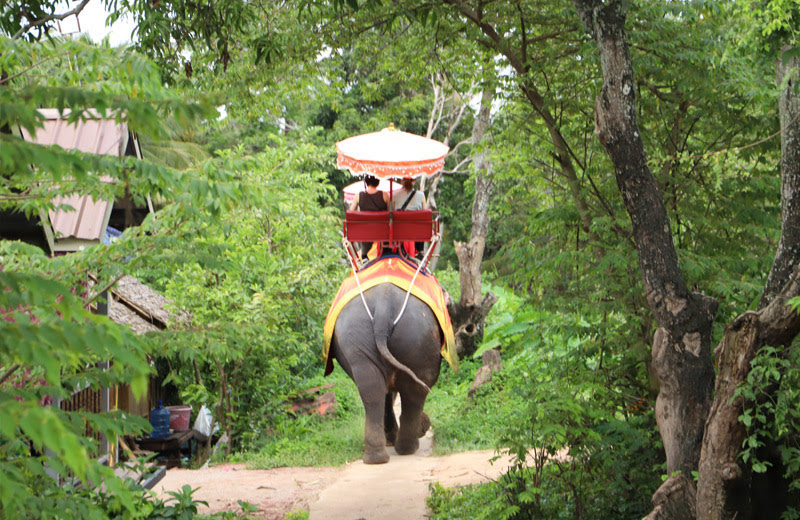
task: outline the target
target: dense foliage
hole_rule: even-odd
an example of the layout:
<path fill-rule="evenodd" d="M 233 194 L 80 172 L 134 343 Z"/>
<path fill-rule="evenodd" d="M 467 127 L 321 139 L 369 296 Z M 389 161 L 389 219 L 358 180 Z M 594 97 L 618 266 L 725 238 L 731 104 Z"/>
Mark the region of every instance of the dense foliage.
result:
<path fill-rule="evenodd" d="M 100 432 L 107 438 L 150 430 L 146 421 L 116 412 L 98 414 L 82 411 L 68 412 L 42 404 L 56 403 L 82 388 L 103 388 L 127 381 L 138 394 L 146 387 L 149 370 L 145 344 L 132 333 L 88 312 L 103 288 L 118 273 L 124 253 L 120 247 L 101 255 L 95 252 L 48 260 L 39 249 L 5 241 L 0 244 L 0 311 L 3 315 L 0 337 L 0 413 L 3 484 L 0 508 L 6 517 L 22 514 L 56 515 L 61 511 L 75 511 L 74 516 L 97 515 L 91 495 L 76 495 L 57 483 L 105 482 L 120 506 L 130 513 L 137 512 L 136 492 L 114 477 L 111 469 L 97 462 L 99 444 L 85 432 Z M 34 135 L 43 118 L 35 109 L 43 105 L 68 109 L 73 122 L 98 115 L 125 121 L 144 132 L 159 135 L 162 118 L 169 112 L 185 118 L 204 113 L 201 105 L 185 103 L 160 87 L 149 62 L 131 53 L 88 45 L 83 41 L 27 43 L 1 38 L 0 67 L 4 74 L 0 95 L 0 127 L 14 132 L 0 134 L 2 144 L 0 186 L 0 209 L 34 215 L 52 208 L 55 194 L 78 191 L 102 198 L 129 192 L 140 199 L 147 193 L 168 195 L 202 207 L 204 201 L 181 188 L 181 173 L 146 163 L 34 145 L 19 138 L 19 127 Z M 213 175 L 198 181 L 195 186 L 202 192 L 215 180 Z M 95 275 L 98 285 L 90 287 L 88 275 Z M 104 172 L 112 181 L 102 182 L 97 172 Z M 81 88 L 90 77 L 95 88 Z"/>
<path fill-rule="evenodd" d="M 231 437 L 252 443 L 281 416 L 283 399 L 298 386 L 318 356 L 317 339 L 332 279 L 338 279 L 335 226 L 331 211 L 320 205 L 331 197 L 318 165 L 329 158 L 307 145 L 295 146 L 278 136 L 263 138 L 264 152 L 254 157 L 233 149 L 179 171 L 162 163 L 88 154 L 32 144 L 19 138 L 18 127 L 34 135 L 43 122 L 38 106 L 67 107 L 71 122 L 97 117 L 115 118 L 156 142 L 166 142 L 178 127 L 209 113 L 204 104 L 186 102 L 160 85 L 156 69 L 146 60 L 127 51 L 94 46 L 81 41 L 27 43 L 4 39 L 0 69 L 9 73 L 0 92 L 0 126 L 15 131 L 2 134 L 1 209 L 33 216 L 53 208 L 54 195 L 78 192 L 105 199 L 127 194 L 142 202 L 146 194 L 167 203 L 155 218 L 127 231 L 120 241 L 49 259 L 40 249 L 16 242 L 0 242 L 0 357 L 0 415 L 3 482 L 0 509 L 4 515 L 63 513 L 77 518 L 110 514 L 109 504 L 91 492 L 75 492 L 58 484 L 62 481 L 78 486 L 101 482 L 115 498 L 113 508 L 125 508 L 125 515 L 150 516 L 141 492 L 114 477 L 111 468 L 98 462 L 100 444 L 87 431 L 112 438 L 149 432 L 148 421 L 116 411 L 106 413 L 66 412 L 52 405 L 84 388 L 99 389 L 127 382 L 138 396 L 146 389 L 152 361 L 165 360 L 175 368 L 168 376 L 173 383 L 189 382 L 192 361 L 197 361 L 205 381 L 187 388 L 197 403 L 221 404 L 216 414 Z M 172 333 L 142 338 L 90 311 L 103 291 L 122 274 L 139 274 L 166 291 L 180 308 Z M 328 245 L 321 250 L 308 245 Z"/>
<path fill-rule="evenodd" d="M 321 326 L 332 294 L 345 271 L 338 246 L 339 189 L 353 179 L 334 168 L 333 144 L 341 138 L 388 125 L 447 141 L 454 149 L 436 195 L 446 234 L 440 267 L 457 266 L 451 243 L 468 237 L 475 174 L 464 165 L 475 151 L 468 140 L 474 112 L 473 94 L 488 85 L 497 92 L 486 149 L 495 185 L 483 272 L 501 299 L 489 317 L 481 350 L 500 349 L 504 368 L 471 398 L 466 395 L 479 361 L 466 360 L 457 376 L 445 370 L 429 404 L 439 451 L 492 447 L 514 456 L 516 463 L 498 482 L 456 492 L 435 487 L 431 504 L 435 518 L 631 518 L 646 515 L 665 466 L 653 412 L 659 385 L 652 373 L 650 347 L 655 325 L 644 296 L 631 229 L 609 159 L 594 136 L 593 102 L 602 81 L 593 42 L 581 31 L 571 2 L 483 3 L 480 24 L 463 2 L 297 1 L 266 3 L 218 0 L 199 10 L 191 2 L 118 0 L 112 18 L 130 12 L 137 22 L 136 52 L 61 39 L 38 41 L 42 27 L 0 42 L 0 207 L 34 216 L 53 207 L 54 196 L 78 191 L 102 198 L 128 193 L 141 202 L 148 193 L 165 203 L 159 212 L 112 244 L 53 259 L 24 244 L 0 241 L 0 471 L 8 476 L 0 492 L 0 512 L 55 511 L 71 496 L 77 511 L 108 511 L 109 498 L 57 487 L 45 477 L 45 469 L 86 482 L 104 480 L 123 508 L 146 515 L 142 494 L 111 478 L 108 469 L 92 462 L 98 446 L 82 436 L 87 426 L 110 437 L 147 430 L 145 421 L 40 406 L 87 385 L 95 388 L 126 382 L 141 392 L 152 375 L 165 383 L 171 401 L 211 407 L 238 459 L 265 466 L 326 461 L 312 447 L 341 450 L 340 463 L 359 448 L 354 389 L 337 380 L 342 416 L 333 422 L 287 416 L 284 403 L 303 387 L 318 385 Z M 772 59 L 796 54 L 797 5 L 777 0 L 744 9 L 745 2 L 632 2 L 627 25 L 636 76 L 640 128 L 652 170 L 663 195 L 682 271 L 688 285 L 719 300 L 714 339 L 738 312 L 756 307 L 780 234 L 780 151 Z M 784 356 L 768 349 L 758 357 L 740 394 L 750 405 L 740 420 L 749 428 L 741 458 L 757 474 L 776 464 L 794 492 L 798 486 L 797 347 Z M 32 145 L 6 130 L 40 128 L 39 107 L 69 108 L 72 121 L 94 116 L 117 118 L 140 134 L 146 160 L 119 159 Z M 123 274 L 134 274 L 169 297 L 176 319 L 167 332 L 139 337 L 87 311 L 98 294 L 85 283 L 91 273 L 101 288 Z M 0 27 L 10 36 L 58 4 L 34 1 L 25 17 L 0 7 Z M 439 277 L 456 299 L 456 274 L 447 270 Z M 764 459 L 765 445 L 779 456 Z"/>
<path fill-rule="evenodd" d="M 189 218 L 179 206 L 167 207 L 149 230 L 155 240 L 162 236 L 179 240 L 174 246 L 160 251 L 161 262 L 140 271 L 143 278 L 162 288 L 174 307 L 189 314 L 190 324 L 151 338 L 157 352 L 171 361 L 167 381 L 181 390 L 183 400 L 198 408 L 204 404 L 217 411 L 217 418 L 236 446 L 253 447 L 284 414 L 284 403 L 301 382 L 317 370 L 322 322 L 331 294 L 344 271 L 338 255 L 337 221 L 330 207 L 322 207 L 319 202 L 328 200 L 332 193 L 319 166 L 327 157 L 311 145 L 288 146 L 276 135 L 260 154 L 244 157 L 237 152 L 223 153 L 222 157 L 238 157 L 241 183 L 259 203 L 253 206 L 234 204 L 222 209 L 215 218 L 204 212 Z"/>

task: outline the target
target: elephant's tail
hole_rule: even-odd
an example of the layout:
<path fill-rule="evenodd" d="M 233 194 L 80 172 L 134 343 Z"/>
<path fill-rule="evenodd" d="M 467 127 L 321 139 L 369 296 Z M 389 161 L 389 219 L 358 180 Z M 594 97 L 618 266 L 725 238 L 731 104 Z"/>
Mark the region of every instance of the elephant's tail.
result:
<path fill-rule="evenodd" d="M 430 387 L 417 377 L 417 375 L 408 367 L 395 358 L 388 349 L 387 339 L 384 335 L 380 337 L 376 337 L 376 342 L 378 350 L 380 353 L 388 362 L 399 370 L 405 373 L 424 388 L 427 393 L 431 391 Z"/>

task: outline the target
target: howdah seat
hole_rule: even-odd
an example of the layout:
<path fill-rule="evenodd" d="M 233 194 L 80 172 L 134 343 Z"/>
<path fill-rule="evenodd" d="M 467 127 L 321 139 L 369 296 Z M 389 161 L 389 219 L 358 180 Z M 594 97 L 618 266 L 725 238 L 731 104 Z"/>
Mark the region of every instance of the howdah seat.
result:
<path fill-rule="evenodd" d="M 352 246 L 353 242 L 376 242 L 380 244 L 382 251 L 392 251 L 405 256 L 405 251 L 401 246 L 403 242 L 433 242 L 439 239 L 439 214 L 428 209 L 408 211 L 346 211 L 343 231 L 349 255 L 355 266 L 358 266 L 357 256 Z"/>

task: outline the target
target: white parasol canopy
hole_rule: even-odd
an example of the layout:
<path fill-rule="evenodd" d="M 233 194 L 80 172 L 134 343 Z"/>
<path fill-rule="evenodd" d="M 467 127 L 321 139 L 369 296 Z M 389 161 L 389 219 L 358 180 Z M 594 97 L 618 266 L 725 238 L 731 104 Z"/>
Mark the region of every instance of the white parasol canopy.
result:
<path fill-rule="evenodd" d="M 438 141 L 398 130 L 391 125 L 381 131 L 350 137 L 337 143 L 337 167 L 349 170 L 354 175 L 372 175 L 380 178 L 397 177 L 410 177 L 431 176 L 442 169 L 449 147 Z"/>

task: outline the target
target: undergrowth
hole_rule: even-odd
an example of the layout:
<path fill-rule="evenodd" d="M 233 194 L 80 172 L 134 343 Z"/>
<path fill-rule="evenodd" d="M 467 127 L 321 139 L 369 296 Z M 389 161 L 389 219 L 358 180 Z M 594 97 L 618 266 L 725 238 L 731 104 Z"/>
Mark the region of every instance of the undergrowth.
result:
<path fill-rule="evenodd" d="M 309 387 L 325 385 L 333 383 L 334 387 L 328 391 L 335 391 L 337 402 L 335 414 L 329 418 L 316 415 L 295 415 L 287 412 L 283 419 L 278 421 L 273 431 L 262 439 L 253 449 L 233 455 L 232 462 L 244 462 L 254 469 L 264 469 L 293 466 L 336 466 L 361 457 L 363 446 L 364 411 L 356 387 L 343 371 L 337 369 L 328 379 L 320 376 L 307 382 Z"/>
<path fill-rule="evenodd" d="M 477 392 L 472 399 L 468 395 L 475 373 L 482 363 L 476 360 L 466 359 L 461 361 L 461 366 L 458 374 L 454 374 L 444 362 L 440 378 L 426 402 L 425 411 L 430 416 L 434 431 L 434 455 L 442 455 L 466 451 L 490 449 L 495 448 L 499 440 L 497 424 L 502 422 L 508 411 L 521 405 L 518 400 L 488 389 Z"/>

